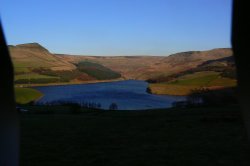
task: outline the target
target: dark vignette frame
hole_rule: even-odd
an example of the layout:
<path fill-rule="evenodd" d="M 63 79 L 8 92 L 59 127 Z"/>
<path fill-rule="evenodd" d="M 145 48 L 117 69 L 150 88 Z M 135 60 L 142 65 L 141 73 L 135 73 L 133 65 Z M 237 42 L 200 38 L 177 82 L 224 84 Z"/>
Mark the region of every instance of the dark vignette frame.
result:
<path fill-rule="evenodd" d="M 7 166 L 19 166 L 19 118 L 18 113 L 15 108 L 14 88 L 13 77 L 13 68 L 4 36 L 1 24 L 0 25 L 0 90 L 0 165 Z M 248 19 L 244 20 L 242 18 L 248 14 L 247 10 L 249 10 L 248 8 L 247 1 L 235 0 L 233 2 L 232 29 L 231 39 L 237 70 L 238 88 L 238 92 L 242 115 L 246 130 L 246 134 L 249 142 L 250 142 L 250 89 L 250 66 L 246 52 L 249 52 L 249 48 L 248 43 L 243 39 L 248 39 L 249 33 L 244 33 L 249 31 Z M 243 20 L 243 22 L 240 22 L 240 18 Z M 240 31 L 240 26 L 242 27 Z"/>

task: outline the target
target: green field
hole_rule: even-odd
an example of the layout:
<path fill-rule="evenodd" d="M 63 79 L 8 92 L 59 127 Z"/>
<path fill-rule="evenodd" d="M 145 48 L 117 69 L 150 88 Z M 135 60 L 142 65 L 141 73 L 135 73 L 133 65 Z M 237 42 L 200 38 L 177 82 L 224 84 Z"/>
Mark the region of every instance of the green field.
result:
<path fill-rule="evenodd" d="M 29 69 L 24 67 L 19 67 L 21 68 L 14 67 L 15 74 L 16 73 L 26 73 L 31 71 Z"/>
<path fill-rule="evenodd" d="M 213 80 L 210 82 L 209 82 L 208 86 L 220 86 L 229 87 L 233 87 L 237 85 L 237 81 L 233 79 L 223 77 L 219 77 L 218 79 Z"/>
<path fill-rule="evenodd" d="M 42 93 L 34 89 L 30 88 L 20 88 L 16 87 L 15 90 L 16 102 L 19 104 L 26 104 L 39 98 L 42 96 Z"/>
<path fill-rule="evenodd" d="M 44 75 L 43 75 L 35 73 L 29 73 L 25 74 L 15 75 L 15 80 L 24 79 L 37 79 L 46 78 L 44 79 L 51 78 L 59 78 L 59 77 Z"/>
<path fill-rule="evenodd" d="M 15 83 L 18 84 L 45 84 L 54 83 L 69 82 L 73 80 L 87 81 L 94 80 L 105 80 L 116 79 L 121 77 L 121 74 L 118 73 L 97 63 L 85 61 L 84 61 L 77 64 L 77 69 L 71 70 L 54 71 L 48 68 L 43 68 L 35 67 L 31 68 L 25 67 L 23 67 L 28 65 L 24 63 L 15 64 Z"/>
<path fill-rule="evenodd" d="M 54 76 L 45 75 L 34 73 L 26 73 L 28 74 L 23 74 L 15 75 L 15 82 L 13 83 L 18 84 L 29 85 L 32 84 L 41 84 L 56 83 L 60 82 L 62 79 L 60 77 Z"/>
<path fill-rule="evenodd" d="M 203 72 L 197 72 L 193 74 L 189 74 L 184 76 L 182 76 L 172 81 L 164 83 L 154 83 L 149 85 L 149 90 L 150 88 L 151 93 L 158 94 L 179 95 L 187 95 L 194 89 L 205 87 L 233 87 L 237 85 L 237 81 L 233 79 L 222 77 L 221 77 L 219 72 L 216 72 L 207 71 Z"/>
<path fill-rule="evenodd" d="M 15 73 L 30 72 L 32 71 L 32 69 L 41 67 L 46 68 L 48 68 L 52 65 L 48 65 L 46 62 L 42 61 L 43 60 L 29 58 L 28 61 L 23 61 L 25 62 L 18 60 L 20 61 L 13 60 L 13 64 Z"/>
<path fill-rule="evenodd" d="M 179 85 L 188 85 L 201 86 L 205 86 L 207 85 L 212 81 L 219 78 L 219 73 L 217 72 L 197 72 L 193 74 L 190 74 L 177 78 L 177 80 L 169 82 L 170 84 Z"/>
<path fill-rule="evenodd" d="M 168 165 L 173 166 L 248 166 L 250 163 L 250 148 L 245 136 L 245 131 L 241 118 L 238 106 L 234 105 L 219 107 L 180 109 L 157 110 L 147 111 L 96 111 L 77 114 L 39 114 L 27 113 L 21 114 L 21 165 L 26 166 L 70 166 L 83 166 L 81 165 L 92 166 L 164 166 Z M 37 110 L 41 109 L 45 111 L 45 107 L 38 107 Z M 53 111 L 53 106 L 49 108 Z M 29 106 L 28 110 L 33 109 Z M 63 110 L 67 108 L 59 108 Z"/>

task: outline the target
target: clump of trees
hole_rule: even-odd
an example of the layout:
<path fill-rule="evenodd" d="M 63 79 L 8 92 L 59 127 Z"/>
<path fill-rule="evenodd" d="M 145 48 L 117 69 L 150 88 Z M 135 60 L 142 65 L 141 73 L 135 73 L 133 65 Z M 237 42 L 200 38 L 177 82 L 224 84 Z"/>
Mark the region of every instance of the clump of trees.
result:
<path fill-rule="evenodd" d="M 200 104 L 208 106 L 221 105 L 237 103 L 238 101 L 236 93 L 236 88 L 227 88 L 215 90 L 211 90 L 207 88 L 202 88 L 198 89 L 194 89 L 190 94 L 187 99 L 188 102 L 193 105 L 198 105 Z"/>
<path fill-rule="evenodd" d="M 101 104 L 99 103 L 93 102 L 79 101 L 81 102 L 68 101 L 60 100 L 56 100 L 58 101 L 44 102 L 35 103 L 38 105 L 56 106 L 68 106 L 66 105 L 76 104 L 84 108 L 101 108 Z"/>
<path fill-rule="evenodd" d="M 227 70 L 223 71 L 220 75 L 223 77 L 231 78 L 232 79 L 236 79 L 237 77 L 236 70 L 230 69 L 232 70 Z"/>
<path fill-rule="evenodd" d="M 109 107 L 109 110 L 117 110 L 118 109 L 118 105 L 115 103 L 111 103 Z"/>
<path fill-rule="evenodd" d="M 238 102 L 238 100 L 236 92 L 236 88 L 228 88 L 213 90 L 206 88 L 198 88 L 198 89 L 191 90 L 193 91 L 187 96 L 187 100 L 185 101 L 181 101 L 172 103 L 172 106 L 175 107 L 184 108 L 188 107 L 205 106 L 219 106 L 233 104 L 237 104 Z"/>
<path fill-rule="evenodd" d="M 110 69 L 100 64 L 92 62 L 87 61 L 83 61 L 76 64 L 78 70 L 81 72 L 87 73 L 89 75 L 99 80 L 104 80 L 120 78 L 121 76 L 121 74 Z"/>
<path fill-rule="evenodd" d="M 73 79 L 77 78 L 81 78 L 83 73 L 77 69 L 73 70 L 68 70 L 58 71 L 54 71 L 50 69 L 46 68 L 35 68 L 37 69 L 33 69 L 32 72 L 37 73 L 42 75 L 46 75 L 50 76 L 59 77 L 61 82 L 68 82 Z"/>
<path fill-rule="evenodd" d="M 151 94 L 152 92 L 150 88 L 151 87 L 147 87 L 146 92 Z"/>

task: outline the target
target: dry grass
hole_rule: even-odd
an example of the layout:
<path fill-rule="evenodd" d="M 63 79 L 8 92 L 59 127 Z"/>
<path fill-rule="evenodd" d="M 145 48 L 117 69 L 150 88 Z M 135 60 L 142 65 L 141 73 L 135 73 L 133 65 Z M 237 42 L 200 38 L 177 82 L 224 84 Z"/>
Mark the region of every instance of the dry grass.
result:
<path fill-rule="evenodd" d="M 172 95 L 183 96 L 187 95 L 192 91 L 190 90 L 198 88 L 201 86 L 193 86 L 179 85 L 159 83 L 155 84 L 150 84 L 149 87 L 151 91 L 151 93 L 161 95 L 167 94 L 168 95 Z"/>

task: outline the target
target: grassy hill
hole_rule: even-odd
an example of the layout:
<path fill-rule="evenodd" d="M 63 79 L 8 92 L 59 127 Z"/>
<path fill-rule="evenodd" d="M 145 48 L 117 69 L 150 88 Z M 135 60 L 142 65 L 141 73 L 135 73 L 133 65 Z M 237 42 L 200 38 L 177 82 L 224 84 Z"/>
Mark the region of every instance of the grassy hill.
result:
<path fill-rule="evenodd" d="M 15 74 L 15 84 L 46 84 L 51 83 L 74 82 L 82 82 L 87 81 L 104 80 L 118 78 L 120 77 L 120 74 L 109 69 L 99 64 L 94 64 L 98 67 L 95 68 L 91 67 L 86 63 L 85 69 L 82 64 L 74 64 L 68 61 L 61 57 L 55 55 L 51 53 L 46 49 L 37 43 L 29 43 L 27 44 L 22 44 L 14 46 L 9 46 L 9 50 L 14 64 Z M 81 67 L 81 70 L 78 68 Z"/>
<path fill-rule="evenodd" d="M 60 70 L 72 70 L 76 68 L 74 65 L 62 59 L 60 59 L 56 56 L 52 54 L 46 49 L 44 47 L 37 43 L 29 43 L 27 44 L 22 44 L 14 46 L 9 46 L 9 50 L 14 64 L 15 72 L 16 73 L 28 72 L 35 68 L 37 68 L 41 67 L 50 69 L 55 71 Z"/>
<path fill-rule="evenodd" d="M 220 76 L 220 73 L 216 72 L 212 72 L 206 71 L 208 72 L 199 72 L 192 74 L 186 75 L 175 79 L 175 80 L 167 82 L 157 83 L 151 83 L 149 86 L 149 90 L 151 93 L 158 94 L 179 95 L 188 95 L 192 90 L 201 88 L 216 89 L 218 88 L 233 87 L 237 85 L 237 81 L 234 79 L 223 77 Z"/>
<path fill-rule="evenodd" d="M 155 94 L 159 94 L 180 95 L 188 95 L 192 90 L 202 88 L 215 89 L 231 87 L 235 87 L 237 85 L 234 62 L 232 57 L 227 57 L 219 59 L 207 61 L 199 65 L 195 68 L 178 73 L 172 75 L 159 77 L 147 80 L 151 83 L 148 90 L 148 91 Z"/>
<path fill-rule="evenodd" d="M 50 71 L 55 73 L 59 71 L 69 72 L 70 71 L 76 70 L 76 66 L 72 64 L 71 63 L 59 58 L 51 53 L 46 49 L 44 47 L 37 43 L 29 43 L 27 44 L 22 44 L 14 46 L 9 46 L 10 55 L 11 55 L 14 66 L 15 74 L 15 83 L 19 84 L 38 83 L 45 83 L 58 82 L 59 76 L 55 74 L 53 75 L 49 75 L 46 73 L 37 72 L 40 70 L 50 70 Z"/>

